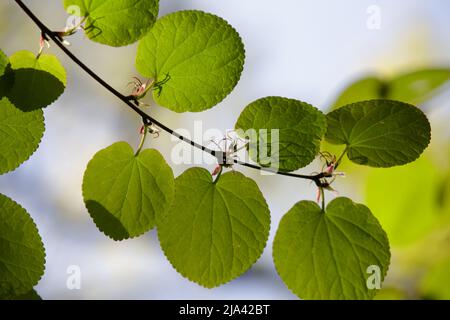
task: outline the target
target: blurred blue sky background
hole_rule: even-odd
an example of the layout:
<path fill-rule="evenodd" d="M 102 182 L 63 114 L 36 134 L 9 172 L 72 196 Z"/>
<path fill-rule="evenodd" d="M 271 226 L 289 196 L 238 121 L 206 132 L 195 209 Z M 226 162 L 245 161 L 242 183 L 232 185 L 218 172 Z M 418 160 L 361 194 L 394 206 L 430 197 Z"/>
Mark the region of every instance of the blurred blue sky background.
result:
<path fill-rule="evenodd" d="M 272 214 L 271 236 L 263 256 L 250 271 L 241 277 L 219 288 L 208 290 L 186 280 L 176 272 L 162 254 L 154 231 L 136 239 L 116 243 L 98 231 L 85 209 L 81 194 L 82 177 L 87 163 L 97 151 L 119 140 L 126 140 L 132 145 L 138 145 L 140 120 L 110 94 L 92 80 L 70 61 L 53 45 L 49 51 L 59 57 L 68 72 L 68 87 L 63 96 L 45 111 L 46 131 L 40 147 L 32 158 L 15 171 L 0 177 L 0 192 L 12 198 L 26 208 L 36 222 L 44 241 L 47 255 L 46 273 L 36 288 L 43 298 L 86 299 L 106 298 L 155 299 L 295 299 L 276 274 L 271 257 L 271 243 L 280 218 L 300 199 L 314 199 L 316 190 L 306 182 L 285 177 L 261 176 L 258 172 L 235 167 L 257 181 L 269 204 Z M 240 81 L 234 91 L 221 103 L 214 108 L 202 113 L 177 114 L 154 105 L 149 111 L 152 115 L 170 127 L 192 129 L 195 120 L 203 120 L 203 129 L 216 128 L 224 131 L 233 127 L 240 112 L 251 101 L 264 96 L 277 95 L 306 101 L 324 110 L 347 84 L 364 74 L 375 72 L 388 76 L 412 69 L 433 66 L 450 66 L 450 1 L 446 0 L 340 0 L 301 1 L 297 0 L 235 0 L 219 1 L 197 0 L 160 0 L 160 16 L 177 10 L 197 9 L 220 15 L 235 27 L 242 36 L 246 49 L 246 65 Z M 118 90 L 127 93 L 126 85 L 136 73 L 134 66 L 135 45 L 117 49 L 90 42 L 81 32 L 71 38 L 71 50 Z M 0 5 L 0 48 L 9 55 L 23 48 L 37 52 L 39 36 L 37 28 L 12 0 L 1 0 Z M 47 25 L 56 30 L 64 28 L 67 17 L 60 0 L 27 0 L 27 4 Z M 435 133 L 448 139 L 450 131 L 445 119 L 449 119 L 450 95 L 446 94 L 427 103 Z M 159 149 L 170 163 L 170 152 L 175 143 L 164 132 L 157 140 L 147 140 L 147 146 Z M 71 265 L 81 266 L 82 290 L 68 290 L 66 268 Z M 381 9 L 381 30 L 369 30 L 366 25 L 368 17 L 367 10 L 373 4 Z M 361 191 L 344 185 L 339 193 L 362 201 Z M 184 165 L 172 166 L 176 176 L 190 166 Z M 318 170 L 316 163 L 301 171 L 307 173 Z"/>

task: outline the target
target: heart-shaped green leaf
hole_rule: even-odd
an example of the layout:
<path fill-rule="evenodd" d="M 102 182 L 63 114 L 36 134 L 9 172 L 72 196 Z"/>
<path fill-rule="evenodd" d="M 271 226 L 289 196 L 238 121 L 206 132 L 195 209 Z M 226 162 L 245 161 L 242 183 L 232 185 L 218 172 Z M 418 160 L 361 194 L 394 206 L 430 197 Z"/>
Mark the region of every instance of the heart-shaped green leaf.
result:
<path fill-rule="evenodd" d="M 26 51 L 19 51 L 9 58 L 12 70 L 12 84 L 6 94 L 9 100 L 18 108 L 24 111 L 30 111 L 46 107 L 56 100 L 64 91 L 66 84 L 66 74 L 63 67 L 55 56 L 46 54 L 41 54 L 38 59 L 32 52 Z"/>
<path fill-rule="evenodd" d="M 158 151 L 153 149 L 145 149 L 136 156 L 128 142 L 118 142 L 98 152 L 88 164 L 83 181 L 83 196 L 85 204 L 91 216 L 99 229 L 114 240 L 121 240 L 138 236 L 148 231 L 154 227 L 157 219 L 164 214 L 173 197 L 174 185 L 174 179 L 172 170 Z"/>
<path fill-rule="evenodd" d="M 32 219 L 25 209 L 9 198 L 0 193 L 0 297 L 18 296 L 29 292 L 38 282 L 44 273 L 45 261 L 45 251 L 38 231 Z"/>
<path fill-rule="evenodd" d="M 86 35 L 93 41 L 111 46 L 117 47 L 132 44 L 141 38 L 150 30 L 157 18 L 159 7 L 159 0 L 64 0 L 64 7 L 69 14 L 82 17 L 86 17 L 84 28 Z"/>
<path fill-rule="evenodd" d="M 276 269 L 286 285 L 297 295 L 303 299 L 368 299 L 373 298 L 386 274 L 389 265 L 390 257 L 388 238 L 377 220 L 366 206 L 354 203 L 349 198 L 338 198 L 330 202 L 324 212 L 315 202 L 307 201 L 302 201 L 298 203 L 282 218 L 273 243 L 273 256 Z"/>
<path fill-rule="evenodd" d="M 245 52 L 243 44 L 239 35 L 226 21 L 214 15 L 198 11 L 180 11 L 168 15 L 158 20 L 150 32 L 139 43 L 136 60 L 136 68 L 144 76 L 155 79 L 160 85 L 159 89 L 154 91 L 154 98 L 157 103 L 176 112 L 197 112 L 209 109 L 224 99 L 236 86 L 243 68 Z"/>
<path fill-rule="evenodd" d="M 203 286 L 210 288 L 228 282 L 249 269 L 256 261 L 262 253 L 269 235 L 270 215 L 265 199 L 254 181 L 237 172 L 231 172 L 223 174 L 217 183 L 213 183 L 211 175 L 207 170 L 200 168 L 191 168 L 175 179 L 175 197 L 171 207 L 165 218 L 158 227 L 158 235 L 163 251 L 176 270 L 185 277 Z"/>
<path fill-rule="evenodd" d="M 32 155 L 38 147 L 43 135 L 45 129 L 43 111 L 40 109 L 29 112 L 25 112 L 16 108 L 7 98 L 0 99 L 0 175 L 15 169 Z"/>
<path fill-rule="evenodd" d="M 401 102 L 386 100 L 372 100 L 352 104 L 335 110 L 327 115 L 328 127 L 326 138 L 330 143 L 347 145 L 348 156 L 351 161 L 360 164 L 375 167 L 389 167 L 406 164 L 417 159 L 430 143 L 431 135 L 431 127 L 425 114 L 414 106 Z"/>
<path fill-rule="evenodd" d="M 283 171 L 293 171 L 303 167 L 312 162 L 319 151 L 321 141 L 326 131 L 326 119 L 322 112 L 309 104 L 296 100 L 279 97 L 266 97 L 253 102 L 244 109 L 236 123 L 235 128 L 241 136 L 250 140 L 249 147 L 249 153 L 251 158 L 262 166 L 269 167 Z"/>

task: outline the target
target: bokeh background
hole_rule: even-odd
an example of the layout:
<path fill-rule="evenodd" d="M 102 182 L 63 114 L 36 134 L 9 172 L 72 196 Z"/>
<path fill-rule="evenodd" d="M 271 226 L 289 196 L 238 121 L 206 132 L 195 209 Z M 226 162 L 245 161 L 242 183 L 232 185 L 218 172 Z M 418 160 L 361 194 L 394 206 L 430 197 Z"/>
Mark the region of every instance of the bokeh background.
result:
<path fill-rule="evenodd" d="M 63 96 L 45 111 L 46 131 L 40 147 L 32 158 L 15 171 L 0 177 L 0 192 L 12 198 L 26 208 L 36 222 L 46 248 L 46 273 L 35 289 L 46 299 L 295 299 L 275 272 L 271 256 L 271 245 L 279 220 L 297 201 L 315 198 L 316 188 L 307 182 L 286 177 L 261 176 L 258 172 L 239 167 L 235 168 L 256 180 L 266 198 L 272 213 L 271 236 L 263 255 L 249 272 L 218 289 L 205 289 L 183 278 L 173 269 L 160 250 L 155 230 L 137 239 L 114 242 L 98 231 L 85 209 L 81 194 L 82 176 L 87 163 L 97 151 L 119 140 L 127 141 L 132 145 L 138 145 L 140 119 L 85 74 L 53 45 L 49 51 L 57 55 L 68 72 L 68 87 Z M 237 0 L 218 1 L 196 0 L 160 0 L 160 16 L 182 9 L 198 9 L 222 16 L 239 31 L 246 47 L 246 65 L 240 81 L 235 90 L 221 103 L 211 110 L 201 113 L 176 114 L 154 105 L 148 112 L 170 127 L 193 130 L 194 121 L 201 120 L 204 130 L 215 128 L 223 131 L 232 128 L 241 110 L 251 101 L 264 96 L 277 95 L 306 101 L 326 111 L 343 88 L 361 76 L 374 73 L 389 77 L 407 71 L 425 67 L 450 67 L 450 0 L 340 0 L 297 1 Z M 401 299 L 450 298 L 450 142 L 450 89 L 449 85 L 422 106 L 430 118 L 433 129 L 432 145 L 418 163 L 396 169 L 384 170 L 360 168 L 343 164 L 348 176 L 335 184 L 341 195 L 367 204 L 382 222 L 390 237 L 393 254 L 390 270 L 380 297 Z M 117 49 L 95 44 L 79 33 L 70 39 L 72 51 L 118 90 L 127 93 L 130 89 L 125 86 L 137 73 L 134 67 L 135 45 Z M 23 49 L 38 51 L 39 31 L 13 1 L 1 0 L 0 5 L 0 48 L 9 55 Z M 64 28 L 67 17 L 60 0 L 27 0 L 27 4 L 49 26 L 55 30 Z M 178 143 L 164 133 L 157 139 L 148 139 L 147 146 L 159 149 L 170 163 L 171 148 Z M 66 285 L 67 268 L 73 264 L 81 269 L 81 290 L 69 290 Z M 381 27 L 378 31 L 367 28 L 368 8 L 373 4 L 381 8 Z M 190 165 L 172 165 L 176 177 Z M 306 174 L 319 170 L 319 163 L 300 170 Z M 212 171 L 213 165 L 204 165 Z"/>

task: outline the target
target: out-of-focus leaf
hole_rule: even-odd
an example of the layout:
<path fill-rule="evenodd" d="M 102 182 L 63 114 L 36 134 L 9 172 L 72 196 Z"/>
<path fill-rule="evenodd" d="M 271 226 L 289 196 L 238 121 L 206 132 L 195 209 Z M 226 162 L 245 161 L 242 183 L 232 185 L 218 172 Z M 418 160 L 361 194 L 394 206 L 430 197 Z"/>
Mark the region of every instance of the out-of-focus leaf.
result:
<path fill-rule="evenodd" d="M 448 300 L 450 299 L 450 258 L 439 262 L 430 269 L 427 273 L 422 281 L 420 288 L 422 297 L 427 299 Z"/>
<path fill-rule="evenodd" d="M 439 172 L 430 160 L 425 157 L 423 157 L 418 160 L 406 166 L 399 167 L 380 170 L 372 170 L 369 174 L 367 179 L 366 196 L 367 205 L 371 208 L 383 227 L 386 231 L 392 245 L 404 245 L 409 244 L 424 236 L 434 227 L 441 216 L 437 210 L 436 199 L 439 186 Z"/>
<path fill-rule="evenodd" d="M 404 300 L 407 298 L 407 294 L 403 291 L 400 289 L 392 287 L 387 287 L 381 289 L 374 298 L 374 300 Z"/>
<path fill-rule="evenodd" d="M 450 80 L 450 69 L 425 69 L 405 74 L 391 80 L 388 84 L 388 93 L 386 98 L 400 101 L 416 105 L 420 105 L 430 98 L 437 89 Z"/>
<path fill-rule="evenodd" d="M 374 77 L 367 77 L 360 79 L 350 85 L 345 89 L 342 92 L 335 102 L 332 105 L 332 110 L 339 108 L 343 106 L 361 101 L 380 99 L 384 97 L 384 90 L 386 90 L 386 84 L 378 78 Z"/>
<path fill-rule="evenodd" d="M 418 105 L 422 104 L 432 97 L 438 90 L 450 80 L 450 69 L 425 69 L 403 74 L 397 77 L 390 79 L 383 79 L 376 76 L 370 76 L 357 80 L 344 89 L 339 95 L 335 102 L 331 105 L 331 109 L 333 110 L 343 106 L 361 101 L 376 99 L 387 99 L 400 101 L 414 105 Z"/>

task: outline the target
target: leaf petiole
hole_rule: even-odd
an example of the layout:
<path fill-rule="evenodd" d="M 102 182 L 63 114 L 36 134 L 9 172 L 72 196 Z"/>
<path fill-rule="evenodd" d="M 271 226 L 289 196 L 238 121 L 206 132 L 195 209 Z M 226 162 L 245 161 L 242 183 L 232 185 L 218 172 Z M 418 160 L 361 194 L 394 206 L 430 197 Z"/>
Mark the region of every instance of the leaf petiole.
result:
<path fill-rule="evenodd" d="M 320 187 L 320 191 L 322 199 L 322 212 L 325 212 L 325 195 L 324 188 L 322 187 Z"/>
<path fill-rule="evenodd" d="M 347 154 L 349 147 L 347 144 L 346 147 L 336 162 L 334 169 L 335 170 L 337 169 L 343 159 L 343 157 Z"/>
<path fill-rule="evenodd" d="M 145 125 L 144 123 L 143 133 L 142 133 L 140 142 L 137 150 L 135 154 L 135 157 L 137 157 L 141 151 L 145 142 L 146 137 L 148 132 L 148 126 L 150 126 L 146 123 Z"/>
<path fill-rule="evenodd" d="M 220 165 L 220 169 L 213 183 L 214 184 L 216 184 L 219 180 L 223 170 L 223 165 Z"/>

